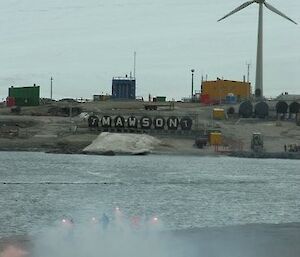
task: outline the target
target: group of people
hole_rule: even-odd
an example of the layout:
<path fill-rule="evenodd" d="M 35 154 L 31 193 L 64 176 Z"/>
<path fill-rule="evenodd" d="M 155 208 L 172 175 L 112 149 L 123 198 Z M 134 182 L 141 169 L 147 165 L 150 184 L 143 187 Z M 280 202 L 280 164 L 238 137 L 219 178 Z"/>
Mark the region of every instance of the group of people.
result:
<path fill-rule="evenodd" d="M 300 146 L 296 144 L 288 144 L 290 145 L 285 144 L 284 147 L 284 151 L 287 152 L 299 152 L 300 150 Z"/>
<path fill-rule="evenodd" d="M 124 218 L 119 208 L 116 208 L 114 221 L 113 223 L 114 227 L 123 227 L 124 225 L 129 227 L 134 230 L 139 229 L 149 229 L 149 228 L 154 226 L 159 223 L 158 217 L 154 216 L 149 219 L 143 218 L 139 216 L 134 216 L 128 219 L 124 219 Z M 100 218 L 93 217 L 91 220 L 91 223 L 98 226 L 100 224 L 103 230 L 106 230 L 111 222 L 109 216 L 105 213 L 104 212 Z M 62 222 L 63 226 L 69 228 L 73 228 L 75 224 L 74 219 L 71 217 L 66 217 L 61 220 L 63 221 Z"/>
<path fill-rule="evenodd" d="M 94 217 L 92 218 L 92 222 L 94 223 L 98 223 L 102 224 L 102 228 L 105 229 L 107 228 L 110 221 L 109 217 L 104 213 L 103 213 L 102 217 L 98 220 Z M 62 219 L 62 224 L 67 227 L 72 228 L 75 224 L 74 219 L 71 217 L 66 217 Z"/>

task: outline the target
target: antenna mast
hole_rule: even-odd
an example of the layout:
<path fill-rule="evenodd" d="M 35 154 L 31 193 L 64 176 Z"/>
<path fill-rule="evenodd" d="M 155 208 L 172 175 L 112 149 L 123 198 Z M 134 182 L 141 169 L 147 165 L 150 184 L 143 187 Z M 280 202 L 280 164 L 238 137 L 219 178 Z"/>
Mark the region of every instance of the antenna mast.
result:
<path fill-rule="evenodd" d="M 135 79 L 136 75 L 136 51 L 134 51 L 134 67 L 133 76 Z"/>
<path fill-rule="evenodd" d="M 250 70 L 251 63 L 246 63 L 247 67 L 247 82 L 249 82 Z"/>

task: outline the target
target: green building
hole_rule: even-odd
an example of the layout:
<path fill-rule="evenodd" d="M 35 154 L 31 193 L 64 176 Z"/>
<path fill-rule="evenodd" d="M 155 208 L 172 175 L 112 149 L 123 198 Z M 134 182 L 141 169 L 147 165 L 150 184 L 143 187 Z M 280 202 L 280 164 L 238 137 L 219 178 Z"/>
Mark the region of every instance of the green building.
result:
<path fill-rule="evenodd" d="M 155 102 L 166 102 L 166 96 L 157 96 L 152 100 Z"/>
<path fill-rule="evenodd" d="M 35 85 L 31 87 L 13 87 L 13 86 L 9 88 L 9 97 L 13 97 L 15 100 L 16 106 L 35 106 L 39 105 L 40 95 L 40 87 Z"/>

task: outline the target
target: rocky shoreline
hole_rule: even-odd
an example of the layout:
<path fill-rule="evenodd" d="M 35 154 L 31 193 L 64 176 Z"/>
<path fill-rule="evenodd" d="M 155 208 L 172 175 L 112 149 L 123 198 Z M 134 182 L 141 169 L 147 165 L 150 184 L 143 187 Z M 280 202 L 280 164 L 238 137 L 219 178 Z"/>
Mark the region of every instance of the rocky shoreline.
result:
<path fill-rule="evenodd" d="M 122 141 L 113 145 L 107 140 L 102 141 L 103 144 L 97 146 L 97 151 L 90 150 L 90 154 L 96 154 L 113 156 L 119 154 L 132 154 L 134 151 L 139 154 L 156 154 L 179 155 L 208 156 L 226 156 L 246 158 L 269 158 L 292 159 L 300 159 L 300 154 L 291 152 L 284 152 L 284 145 L 299 144 L 300 134 L 299 126 L 289 121 L 281 121 L 280 124 L 272 120 L 238 120 L 232 119 L 215 122 L 212 123 L 210 113 L 212 109 L 202 107 L 200 110 L 198 105 L 188 107 L 184 106 L 178 106 L 176 113 L 179 115 L 197 115 L 199 124 L 205 128 L 216 129 L 222 132 L 222 145 L 217 152 L 213 146 L 208 146 L 201 149 L 194 146 L 195 142 L 195 135 L 191 136 L 183 135 L 154 133 L 136 134 L 145 137 L 147 135 L 151 136 L 161 141 L 161 143 L 155 143 L 151 149 L 141 147 L 137 150 L 127 146 L 129 141 L 129 146 L 135 146 L 137 141 L 131 140 L 135 134 L 131 134 L 126 143 Z M 87 121 L 80 117 L 72 117 L 38 116 L 28 115 L 35 110 L 31 108 L 29 113 L 25 113 L 21 115 L 0 114 L 0 121 L 3 132 L 0 136 L 0 151 L 28 151 L 64 154 L 87 154 L 83 149 L 90 145 L 100 135 L 101 131 L 91 130 L 88 127 Z M 251 140 L 253 132 L 259 132 L 263 135 L 265 152 L 261 153 L 253 153 L 251 150 Z M 128 109 L 124 110 L 119 109 L 121 103 L 101 103 L 104 111 L 109 109 L 109 113 L 116 114 L 120 111 L 125 113 L 137 107 L 132 106 L 128 103 L 122 103 L 128 105 Z M 41 106 L 36 108 L 40 110 L 46 106 Z M 90 106 L 86 106 L 87 110 L 92 110 Z M 2 108 L 2 113 L 6 110 Z M 111 149 L 112 145 L 116 149 Z"/>
<path fill-rule="evenodd" d="M 248 152 L 245 151 L 241 152 L 232 152 L 227 156 L 233 157 L 248 158 L 267 159 L 300 159 L 300 153 L 298 152 L 292 153 L 294 152 Z"/>
<path fill-rule="evenodd" d="M 291 152 L 261 152 L 239 151 L 217 152 L 200 149 L 195 148 L 189 151 L 183 151 L 171 149 L 154 149 L 151 151 L 145 151 L 136 153 L 126 152 L 121 153 L 110 150 L 104 151 L 87 152 L 83 150 L 82 144 L 75 146 L 77 145 L 72 144 L 72 145 L 65 144 L 63 145 L 59 145 L 44 147 L 23 147 L 19 146 L 5 147 L 0 147 L 0 151 L 19 152 L 42 152 L 52 154 L 73 154 L 96 155 L 108 156 L 125 155 L 135 155 L 135 156 L 152 154 L 157 155 L 168 155 L 199 156 L 224 156 L 242 158 L 270 159 L 285 159 L 300 160 L 300 153 L 298 152 L 295 153 Z"/>

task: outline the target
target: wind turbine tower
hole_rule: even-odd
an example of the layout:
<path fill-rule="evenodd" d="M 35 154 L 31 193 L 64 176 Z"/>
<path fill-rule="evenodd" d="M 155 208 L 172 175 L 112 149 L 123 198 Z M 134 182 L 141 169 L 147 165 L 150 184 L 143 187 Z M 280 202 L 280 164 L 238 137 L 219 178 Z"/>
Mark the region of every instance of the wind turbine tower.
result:
<path fill-rule="evenodd" d="M 291 19 L 271 5 L 269 4 L 264 0 L 253 0 L 251 1 L 247 1 L 217 21 L 220 21 L 224 19 L 245 8 L 254 3 L 257 3 L 259 6 L 258 27 L 258 37 L 257 48 L 256 69 L 255 94 L 255 96 L 257 100 L 261 100 L 263 97 L 263 8 L 264 6 L 268 9 L 275 13 L 292 22 L 297 25 L 297 23 Z"/>

